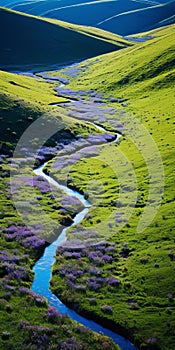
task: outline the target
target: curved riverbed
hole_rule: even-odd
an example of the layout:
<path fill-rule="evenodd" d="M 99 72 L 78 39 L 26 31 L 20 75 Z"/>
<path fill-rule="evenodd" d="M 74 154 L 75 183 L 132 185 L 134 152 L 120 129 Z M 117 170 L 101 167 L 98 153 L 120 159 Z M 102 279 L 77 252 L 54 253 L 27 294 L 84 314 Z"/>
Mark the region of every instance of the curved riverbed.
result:
<path fill-rule="evenodd" d="M 50 305 L 54 306 L 57 310 L 59 312 L 63 314 L 67 314 L 74 320 L 82 324 L 87 327 L 96 332 L 101 332 L 105 335 L 111 338 L 120 346 L 122 350 L 136 350 L 135 346 L 125 338 L 101 326 L 93 321 L 87 319 L 79 315 L 74 311 L 69 308 L 60 301 L 52 292 L 49 288 L 50 284 L 52 266 L 55 261 L 56 250 L 58 246 L 62 245 L 62 243 L 66 241 L 66 232 L 69 228 L 64 228 L 62 232 L 56 240 L 46 248 L 43 255 L 36 263 L 33 268 L 34 274 L 34 280 L 31 288 L 35 292 L 47 298 Z M 43 169 L 46 164 L 45 164 L 34 170 L 34 173 L 43 177 L 50 183 L 58 188 L 62 190 L 68 195 L 76 197 L 83 204 L 85 208 L 79 213 L 75 216 L 74 221 L 71 226 L 75 225 L 81 222 L 89 210 L 90 204 L 87 200 L 85 200 L 84 196 L 76 191 L 72 190 L 66 186 L 61 185 L 58 183 L 48 175 L 43 172 Z"/>

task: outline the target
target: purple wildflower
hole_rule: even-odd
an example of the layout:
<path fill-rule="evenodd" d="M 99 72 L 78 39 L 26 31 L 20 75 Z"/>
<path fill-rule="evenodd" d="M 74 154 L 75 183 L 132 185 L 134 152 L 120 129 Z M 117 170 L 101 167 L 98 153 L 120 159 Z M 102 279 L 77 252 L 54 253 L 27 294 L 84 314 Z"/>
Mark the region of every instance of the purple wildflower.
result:
<path fill-rule="evenodd" d="M 148 344 L 155 344 L 157 342 L 157 338 L 153 337 L 151 339 L 150 337 L 147 341 Z"/>
<path fill-rule="evenodd" d="M 168 299 L 173 299 L 173 294 L 172 293 L 168 293 L 167 295 Z"/>
<path fill-rule="evenodd" d="M 26 247 L 28 247 L 32 249 L 43 248 L 45 245 L 45 241 L 39 237 L 35 236 L 31 236 L 33 237 L 28 237 L 27 239 L 23 240 L 22 244 Z"/>
<path fill-rule="evenodd" d="M 114 286 L 119 285 L 120 284 L 120 280 L 119 279 L 112 276 L 112 278 L 111 276 L 108 280 L 108 284 Z"/>
<path fill-rule="evenodd" d="M 112 307 L 108 305 L 103 305 L 101 308 L 101 310 L 107 313 L 111 314 L 112 312 Z"/>
<path fill-rule="evenodd" d="M 107 254 L 106 254 L 102 256 L 102 259 L 106 262 L 111 262 L 112 260 L 112 256 L 111 256 Z"/>

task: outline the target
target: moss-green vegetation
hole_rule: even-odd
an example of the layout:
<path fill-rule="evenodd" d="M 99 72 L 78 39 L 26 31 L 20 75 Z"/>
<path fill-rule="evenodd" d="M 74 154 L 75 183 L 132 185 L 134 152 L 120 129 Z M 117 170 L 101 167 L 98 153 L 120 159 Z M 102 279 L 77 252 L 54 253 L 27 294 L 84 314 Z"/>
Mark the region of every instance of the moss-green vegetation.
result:
<path fill-rule="evenodd" d="M 13 96 L 15 96 L 21 100 L 23 99 L 28 102 L 31 102 L 32 105 L 37 104 L 48 105 L 54 103 L 64 102 L 67 101 L 63 98 L 58 97 L 56 93 L 53 89 L 57 84 L 50 84 L 42 80 L 36 79 L 29 77 L 16 74 L 8 73 L 9 72 L 0 71 L 0 83 L 1 93 L 7 94 Z"/>
<path fill-rule="evenodd" d="M 15 345 L 15 349 L 43 349 L 56 349 L 64 347 L 69 346 L 79 349 L 85 346 L 89 349 L 105 349 L 107 343 L 110 350 L 119 349 L 111 340 L 103 336 L 97 335 L 76 323 L 71 321 L 68 317 L 58 314 L 54 308 L 49 307 L 46 299 L 32 292 L 30 288 L 33 278 L 32 266 L 42 253 L 46 243 L 37 235 L 35 242 L 35 248 L 28 244 L 26 244 L 26 240 L 31 243 L 29 239 L 33 237 L 34 227 L 27 228 L 22 224 L 21 219 L 14 207 L 10 192 L 9 179 L 9 172 L 10 166 L 5 158 L 1 168 L 2 179 L 0 183 L 1 189 L 1 200 L 0 204 L 1 212 L 1 237 L 0 266 L 0 281 L 1 285 L 0 302 L 0 311 L 1 323 L 0 327 L 1 343 L 1 348 L 12 349 Z M 49 194 L 41 192 L 36 188 L 36 195 L 42 194 L 43 209 L 47 209 L 47 214 L 54 214 L 53 220 L 58 210 L 54 204 L 56 200 L 58 205 L 58 196 L 54 192 L 55 198 L 50 203 Z M 29 187 L 24 188 L 32 200 Z M 42 220 L 40 209 L 40 219 Z"/>
<path fill-rule="evenodd" d="M 48 104 L 55 102 L 55 103 L 67 101 L 63 98 L 59 98 L 56 94 L 53 89 L 55 85 L 53 84 L 49 84 L 45 81 L 15 74 L 0 71 L 0 87 L 1 91 L 0 96 L 0 114 L 1 122 L 0 139 L 2 143 L 3 151 L 7 151 L 6 149 L 7 147 L 10 153 L 9 148 L 15 145 L 26 128 L 30 126 L 32 122 L 45 113 L 49 113 L 51 110 L 51 106 Z"/>
<path fill-rule="evenodd" d="M 137 232 L 138 222 L 146 207 L 150 182 L 150 174 L 142 152 L 133 141 L 137 139 L 127 134 L 127 128 L 122 131 L 124 136 L 117 148 L 115 144 L 98 147 L 98 155 L 77 161 L 71 169 L 71 185 L 87 193 L 93 205 L 87 217 L 77 227 L 70 230 L 69 235 L 69 244 L 58 251 L 56 263 L 53 270 L 52 287 L 53 291 L 66 301 L 82 312 L 90 313 L 92 317 L 99 317 L 104 324 L 107 319 L 126 329 L 140 348 L 149 349 L 173 350 L 175 338 L 174 332 L 175 328 L 174 279 L 175 273 L 174 242 L 174 188 L 173 183 L 174 161 L 174 100 L 175 94 L 173 86 L 174 76 L 174 58 L 173 54 L 174 26 L 170 27 L 154 32 L 155 38 L 144 43 L 140 43 L 131 48 L 99 57 L 98 61 L 90 60 L 84 63 L 88 68 L 77 76 L 71 79 L 70 87 L 85 90 L 92 89 L 100 93 L 104 92 L 107 99 L 112 95 L 116 100 L 112 104 L 116 111 L 101 123 L 117 131 L 117 124 L 112 122 L 126 123 L 129 119 L 138 120 L 147 130 L 157 146 L 161 156 L 164 172 L 165 185 L 162 202 L 152 223 L 142 232 Z M 125 156 L 131 166 L 130 171 L 125 173 L 121 181 L 122 167 L 117 162 L 120 154 Z M 127 184 L 126 196 L 119 201 L 119 189 Z M 159 163 L 154 185 L 155 197 L 161 183 L 157 183 L 159 175 Z M 134 188 L 129 188 L 129 183 L 135 184 L 132 179 L 132 169 L 137 179 L 137 194 Z M 133 212 L 129 219 L 127 210 L 133 203 Z M 109 279 L 111 276 L 119 280 L 111 286 Z M 136 203 L 132 202 L 132 194 L 136 199 Z M 94 240 L 99 242 L 97 246 L 92 244 Z M 80 241 L 85 245 L 78 248 Z M 81 269 L 79 276 L 74 272 Z M 100 275 L 104 280 L 97 280 Z M 79 257 L 75 255 L 75 251 L 79 253 Z M 142 149 L 150 145 L 145 144 Z M 123 100 L 118 103 L 117 99 Z M 98 123 L 98 113 L 96 119 Z M 91 246 L 86 245 L 91 242 Z"/>
<path fill-rule="evenodd" d="M 52 104 L 63 103 L 67 101 L 67 99 L 63 97 L 59 97 L 54 88 L 60 83 L 50 83 L 43 80 L 16 74 L 0 71 L 0 87 L 1 91 L 0 96 L 0 114 L 1 128 L 0 133 L 1 151 L 12 155 L 12 150 L 23 133 L 38 117 L 50 115 L 52 118 L 56 118 L 60 120 L 60 127 L 61 131 L 57 137 L 60 140 L 64 141 L 65 136 L 67 139 L 69 133 L 69 141 L 79 135 L 86 137 L 90 132 L 97 132 L 95 128 L 90 126 L 83 122 L 76 122 L 75 119 L 68 117 L 65 109 L 59 107 L 55 108 Z M 51 141 L 47 143 L 54 146 L 54 140 Z"/>
<path fill-rule="evenodd" d="M 173 192 L 174 150 L 174 132 L 173 48 L 174 26 L 154 32 L 154 39 L 117 52 L 101 56 L 84 62 L 70 70 L 63 70 L 60 76 L 68 78 L 73 89 L 78 90 L 77 94 L 63 88 L 59 94 L 74 97 L 74 102 L 63 104 L 53 116 L 60 117 L 64 127 L 58 138 L 50 140 L 47 145 L 54 147 L 57 141 L 67 145 L 58 154 L 58 158 L 50 161 L 46 170 L 62 182 L 66 177 L 67 183 L 83 192 L 93 205 L 81 224 L 69 230 L 69 239 L 66 245 L 58 250 L 57 261 L 53 268 L 52 288 L 55 293 L 77 310 L 123 333 L 132 339 L 142 349 L 174 350 L 175 327 L 174 278 L 175 249 L 173 232 L 174 224 L 174 196 Z M 29 218 L 30 225 L 25 229 L 13 205 L 9 185 L 9 158 L 12 154 L 11 150 L 26 127 L 46 110 L 52 112 L 54 107 L 48 106 L 50 99 L 54 102 L 58 97 L 54 95 L 49 84 L 24 77 L 2 73 L 1 117 L 3 124 L 1 139 L 5 155 L 1 161 L 2 178 L 1 185 L 1 234 L 2 250 L 1 254 L 2 302 L 2 341 L 7 349 L 12 349 L 12 341 L 19 348 L 31 348 L 38 349 L 42 334 L 45 348 L 55 349 L 55 342 L 66 340 L 69 335 L 75 336 L 78 332 L 76 326 L 67 319 L 54 314 L 53 310 L 48 311 L 45 301 L 25 290 L 19 290 L 20 287 L 29 288 L 33 277 L 31 268 L 36 260 L 42 253 L 46 243 L 40 236 L 42 225 L 38 227 L 29 210 L 25 214 L 25 220 Z M 150 145 L 137 140 L 137 125 L 133 124 L 137 119 L 147 130 L 150 136 L 146 139 L 151 142 L 150 134 L 159 150 L 164 168 L 165 187 L 162 202 L 152 223 L 143 232 L 137 231 L 137 225 L 146 207 L 150 184 L 153 188 L 155 196 L 159 193 L 159 165 L 152 186 L 149 169 L 143 156 L 145 148 Z M 49 218 L 56 223 L 71 222 L 71 218 L 80 208 L 79 204 L 74 205 L 65 198 L 61 198 L 62 193 L 53 194 L 39 178 L 35 186 L 36 196 L 32 192 L 28 181 L 30 174 L 28 166 L 22 161 L 24 173 L 24 190 L 30 205 L 38 201 L 42 209 L 48 213 L 47 229 L 50 223 Z M 123 133 L 120 144 L 106 142 L 111 140 L 111 133 L 106 134 L 106 140 L 101 131 L 94 132 L 94 127 L 81 121 L 87 117 L 91 121 L 104 126 L 110 131 L 119 130 Z M 81 336 L 81 340 L 90 349 L 117 348 L 102 338 L 98 339 L 88 331 L 89 337 Z M 21 158 L 13 165 L 17 173 L 21 166 Z M 74 347 L 81 348 L 82 344 L 78 343 L 80 338 L 76 336 Z M 128 133 L 127 123 L 131 123 L 134 132 Z M 23 192 L 18 192 L 18 198 L 23 201 Z M 52 339 L 54 344 L 48 345 L 48 339 Z M 154 158 L 150 151 L 151 159 L 154 165 Z M 35 100 L 30 103 L 30 95 Z M 20 323 L 21 319 L 30 323 Z M 50 331 L 50 323 L 55 322 Z M 56 338 L 50 336 L 56 332 Z"/>
<path fill-rule="evenodd" d="M 46 300 L 30 290 L 34 275 L 32 269 L 35 262 L 42 254 L 46 245 L 56 237 L 64 226 L 70 224 L 74 216 L 81 207 L 80 201 L 69 202 L 63 193 L 51 186 L 39 176 L 34 176 L 29 161 L 32 145 L 39 141 L 31 138 L 31 143 L 23 157 L 12 160 L 13 151 L 20 137 L 29 125 L 44 113 L 52 118 L 60 118 L 62 127 L 59 136 L 47 141 L 41 157 L 36 158 L 37 164 L 53 156 L 58 149 L 54 148 L 56 139 L 59 144 L 69 143 L 81 134 L 85 137 L 91 132 L 95 132 L 95 128 L 67 117 L 65 112 L 54 112 L 54 107 L 49 106 L 49 102 L 65 102 L 64 98 L 57 97 L 53 89 L 55 85 L 39 80 L 10 73 L 0 72 L 1 84 L 0 106 L 1 128 L 0 138 L 1 148 L 0 168 L 1 174 L 0 189 L 1 193 L 0 208 L 0 235 L 1 239 L 0 262 L 0 282 L 1 286 L 0 301 L 0 314 L 1 324 L 0 328 L 1 348 L 11 350 L 12 348 L 29 350 L 66 348 L 70 347 L 79 349 L 84 348 L 100 350 L 107 347 L 112 350 L 119 349 L 110 339 L 92 332 L 72 321 L 67 317 L 58 314 L 54 308 L 50 308 Z M 21 208 L 18 212 L 14 202 L 17 198 L 18 206 L 21 202 Z M 13 175 L 10 179 L 10 171 Z"/>

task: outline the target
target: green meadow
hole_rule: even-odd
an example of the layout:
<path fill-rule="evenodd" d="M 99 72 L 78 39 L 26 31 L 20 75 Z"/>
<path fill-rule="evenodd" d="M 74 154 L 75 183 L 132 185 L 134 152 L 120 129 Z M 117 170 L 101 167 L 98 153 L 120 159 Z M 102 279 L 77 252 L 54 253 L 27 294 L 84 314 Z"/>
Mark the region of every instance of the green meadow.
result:
<path fill-rule="evenodd" d="M 69 80 L 69 85 L 56 92 L 57 83 L 0 71 L 0 115 L 1 123 L 0 139 L 2 156 L 0 165 L 2 174 L 0 185 L 1 193 L 0 209 L 1 223 L 0 229 L 2 246 L 0 275 L 1 279 L 1 337 L 3 349 L 53 349 L 94 349 L 118 349 L 117 345 L 102 335 L 98 335 L 73 322 L 66 316 L 61 316 L 48 306 L 47 301 L 30 290 L 33 279 L 32 267 L 43 252 L 46 245 L 53 240 L 63 227 L 71 224 L 75 214 L 81 210 L 80 203 L 68 201 L 60 190 L 56 191 L 49 187 L 47 182 L 36 176 L 34 186 L 29 182 L 32 174 L 28 161 L 33 155 L 29 146 L 24 156 L 12 162 L 14 178 L 13 191 L 10 186 L 10 165 L 15 147 L 24 131 L 43 115 L 50 120 L 59 122 L 62 130 L 54 135 L 44 145 L 50 153 L 41 153 L 36 159 L 35 166 L 49 159 L 45 170 L 59 182 L 64 183 L 84 194 L 91 204 L 89 211 L 81 223 L 69 229 L 67 243 L 58 249 L 55 263 L 52 270 L 51 289 L 64 302 L 80 313 L 108 327 L 132 340 L 140 350 L 174 350 L 175 326 L 174 278 L 175 274 L 174 200 L 174 100 L 174 25 L 138 35 L 149 36 L 150 40 L 131 45 L 120 37 L 95 29 L 72 25 L 49 19 L 40 19 L 1 9 L 0 14 L 5 13 L 14 24 L 16 20 L 27 18 L 29 28 L 45 28 L 68 36 L 66 56 L 60 54 L 60 62 L 88 58 L 89 42 L 92 47 L 91 56 L 109 51 L 116 50 L 84 61 L 72 67 L 49 73 L 51 77 L 58 75 Z M 49 55 L 40 62 L 42 52 L 36 51 L 36 56 L 28 56 L 31 66 L 37 64 L 51 64 L 49 50 L 44 38 L 43 44 Z M 17 196 L 23 210 L 25 222 L 30 222 L 26 229 L 15 206 L 13 195 Z M 78 39 L 79 44 L 87 45 L 87 53 L 72 53 L 70 48 Z M 105 139 L 102 132 L 85 121 L 88 110 L 88 121 L 105 128 L 108 134 Z M 16 57 L 16 63 L 28 64 L 26 57 Z M 24 183 L 18 188 L 18 175 L 22 171 Z M 118 141 L 110 139 L 118 132 L 121 136 Z M 31 144 L 39 144 L 39 138 L 32 137 Z M 15 49 L 20 53 L 20 44 Z M 21 35 L 26 39 L 26 32 Z"/>
<path fill-rule="evenodd" d="M 87 194 L 92 205 L 88 214 L 81 224 L 69 231 L 69 243 L 58 252 L 57 261 L 53 269 L 52 290 L 68 303 L 81 312 L 99 320 L 104 324 L 114 322 L 116 329 L 125 328 L 135 343 L 142 349 L 150 349 L 173 350 L 175 325 L 174 284 L 174 195 L 173 175 L 174 169 L 174 100 L 175 94 L 173 86 L 174 78 L 174 27 L 171 26 L 144 34 L 154 36 L 154 38 L 143 43 L 138 43 L 131 47 L 118 52 L 107 54 L 80 64 L 80 68 L 89 64 L 87 69 L 71 80 L 70 85 L 73 89 L 77 88 L 87 91 L 91 89 L 99 93 L 105 93 L 104 97 L 112 96 L 117 99 L 111 104 L 115 109 L 115 113 L 104 121 L 103 125 L 112 130 L 118 131 L 109 120 L 115 119 L 125 126 L 118 146 L 114 143 L 98 147 L 98 155 L 77 161 L 72 167 L 70 173 L 72 186 Z M 138 225 L 144 214 L 149 196 L 150 185 L 152 187 L 153 201 L 157 199 L 157 211 L 151 223 L 144 230 L 138 230 Z M 155 163 L 154 152 L 150 150 L 153 144 L 157 146 L 161 162 L 156 164 L 156 170 L 151 181 L 151 170 Z M 81 257 L 79 262 L 72 252 L 78 239 L 87 246 L 78 250 Z M 69 283 L 68 268 L 73 270 L 79 267 L 82 272 L 77 278 L 74 272 L 73 285 Z M 145 139 L 139 138 L 137 126 L 140 124 L 149 136 Z M 144 157 L 144 148 L 148 148 L 148 153 L 152 160 L 152 166 Z M 93 266 L 97 269 L 102 280 L 98 282 L 97 274 L 89 271 Z M 109 280 L 111 276 L 120 281 L 111 286 Z M 133 123 L 133 129 L 127 130 L 127 123 Z M 98 114 L 94 113 L 94 119 L 98 125 Z M 163 180 L 161 180 L 160 169 L 163 169 Z M 61 173 L 54 174 L 57 178 L 61 178 Z M 161 198 L 161 189 L 164 185 L 164 191 Z M 107 264 L 104 255 L 109 255 Z M 104 310 L 104 306 L 108 304 L 109 308 Z M 93 245 L 93 239 L 99 244 Z M 118 98 L 123 102 L 117 102 Z M 87 242 L 91 242 L 90 248 Z"/>
<path fill-rule="evenodd" d="M 66 103 L 66 98 L 58 97 L 54 91 L 55 84 L 24 76 L 0 71 L 1 84 L 0 107 L 1 129 L 0 136 L 2 157 L 0 166 L 1 174 L 0 188 L 1 192 L 0 209 L 0 216 L 1 222 L 0 233 L 1 237 L 0 266 L 1 291 L 0 296 L 1 322 L 0 330 L 1 338 L 1 348 L 12 349 L 54 349 L 65 347 L 83 348 L 87 345 L 89 349 L 103 349 L 107 345 L 109 349 L 120 349 L 111 340 L 104 336 L 96 334 L 82 326 L 72 321 L 66 316 L 59 315 L 54 308 L 49 307 L 46 299 L 34 293 L 30 289 L 34 276 L 32 268 L 35 263 L 43 253 L 45 247 L 58 235 L 65 225 L 69 224 L 80 209 L 80 202 L 69 206 L 69 212 L 64 210 L 63 195 L 61 191 L 50 188 L 47 182 L 36 176 L 34 180 L 34 188 L 30 181 L 33 176 L 29 160 L 32 147 L 28 149 L 26 155 L 14 160 L 12 156 L 16 145 L 26 128 L 44 115 L 48 118 L 59 120 L 61 127 L 61 133 L 49 140 L 46 146 L 55 147 L 55 142 L 73 141 L 80 134 L 87 138 L 89 132 L 96 133 L 96 129 L 85 123 L 68 117 L 61 107 L 56 109 L 49 103 Z M 16 207 L 14 201 L 15 197 L 22 206 L 23 217 Z M 31 146 L 35 142 L 37 147 L 38 140 L 32 140 Z M 40 164 L 41 160 L 38 158 L 35 165 Z M 53 157 L 53 153 L 46 156 Z M 11 172 L 13 166 L 13 178 Z M 22 181 L 19 187 L 18 181 Z M 27 228 L 23 221 L 28 224 Z"/>

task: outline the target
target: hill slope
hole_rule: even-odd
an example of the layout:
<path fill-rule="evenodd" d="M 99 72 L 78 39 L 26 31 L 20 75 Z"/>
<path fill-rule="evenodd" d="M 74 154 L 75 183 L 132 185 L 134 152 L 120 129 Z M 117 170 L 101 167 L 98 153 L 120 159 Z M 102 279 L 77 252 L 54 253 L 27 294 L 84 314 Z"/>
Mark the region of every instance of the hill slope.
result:
<path fill-rule="evenodd" d="M 40 16 L 49 17 L 77 24 L 94 26 L 96 27 L 100 23 L 100 28 L 107 29 L 113 32 L 124 35 L 136 32 L 131 30 L 135 28 L 135 24 L 130 21 L 133 17 L 137 24 L 136 31 L 139 32 L 149 28 L 150 18 L 147 18 L 147 13 L 138 13 L 139 19 L 137 14 L 132 14 L 132 11 L 144 10 L 153 6 L 163 4 L 168 4 L 171 0 L 160 0 L 156 1 L 152 0 L 147 1 L 147 0 L 136 1 L 130 0 L 96 0 L 98 1 L 90 0 L 91 1 L 83 0 L 70 0 L 52 1 L 48 0 L 42 1 L 38 0 L 34 1 L 15 1 L 11 2 L 6 0 L 0 0 L 0 5 L 8 7 L 18 11 Z M 169 17 L 173 16 L 174 12 L 168 13 L 166 8 L 163 9 L 158 6 L 155 13 L 153 8 L 153 15 L 151 15 L 152 25 L 157 26 L 157 16 L 161 16 L 161 20 L 167 20 L 167 16 Z M 158 23 L 159 27 L 163 25 L 163 23 Z M 140 17 L 144 14 L 144 19 Z M 170 24 L 174 22 L 166 22 Z M 147 25 L 145 27 L 145 20 Z M 123 24 L 122 26 L 121 20 Z"/>
<path fill-rule="evenodd" d="M 12 2 L 0 0 L 0 5 L 11 8 L 15 10 L 36 15 L 57 18 L 66 21 L 72 22 L 78 24 L 85 24 L 92 25 L 108 16 L 111 16 L 118 13 L 131 10 L 145 7 L 150 6 L 150 3 L 154 6 L 155 2 L 153 1 L 149 2 L 149 3 L 140 1 L 136 2 L 129 0 L 121 1 L 123 0 L 109 0 L 103 1 L 99 0 L 97 1 L 91 0 L 87 1 L 81 0 L 70 0 L 52 1 L 48 0 L 44 1 L 35 1 L 31 2 L 19 1 Z"/>
<path fill-rule="evenodd" d="M 113 37 L 111 41 L 110 34 L 102 32 L 96 31 L 92 29 L 88 32 L 86 28 L 82 28 L 62 22 L 54 20 L 46 20 L 16 12 L 0 8 L 0 27 L 1 33 L 5 33 L 1 39 L 1 47 L 0 66 L 21 65 L 34 65 L 38 64 L 42 65 L 61 64 L 65 64 L 69 62 L 80 60 L 103 53 L 116 50 L 127 45 L 125 41 L 119 36 Z"/>
<path fill-rule="evenodd" d="M 101 235 L 99 239 L 99 246 L 95 244 L 87 251 L 83 248 L 78 249 L 84 263 L 80 266 L 83 276 L 74 281 L 75 285 L 74 289 L 68 285 L 67 280 L 57 272 L 61 263 L 65 270 L 71 265 L 73 272 L 78 261 L 73 258 L 66 259 L 66 252 L 73 244 L 74 240 L 57 253 L 58 259 L 53 269 L 52 290 L 64 300 L 80 310 L 103 322 L 105 317 L 112 327 L 123 326 L 127 329 L 140 349 L 173 350 L 175 338 L 174 330 L 175 320 L 175 300 L 174 295 L 175 273 L 175 257 L 174 224 L 175 208 L 174 185 L 174 142 L 175 128 L 174 97 L 175 93 L 174 84 L 175 75 L 174 62 L 174 49 L 175 27 L 173 26 L 143 34 L 155 38 L 121 51 L 100 56 L 98 60 L 92 59 L 78 65 L 80 75 L 72 79 L 71 85 L 73 89 L 90 90 L 99 93 L 103 101 L 113 101 L 108 105 L 114 109 L 103 119 L 97 113 L 89 115 L 89 119 L 100 125 L 105 125 L 107 129 L 121 131 L 124 136 L 117 148 L 115 143 L 99 149 L 99 155 L 88 159 L 82 159 L 75 164 L 71 172 L 71 182 L 73 186 L 87 193 L 95 204 L 91 209 L 88 216 L 81 222 L 81 226 L 69 231 L 69 239 L 80 239 L 84 242 L 94 234 Z M 162 179 L 164 179 L 164 192 L 153 221 L 141 233 L 137 230 L 140 219 L 147 207 L 153 208 L 156 202 L 157 195 L 161 194 Z M 96 275 L 91 278 L 91 265 L 100 271 L 102 278 L 102 284 Z M 76 288 L 77 284 L 82 285 L 86 284 L 86 293 L 80 295 Z M 101 182 L 101 191 L 95 191 L 91 181 Z M 153 193 L 152 201 L 148 202 L 148 193 L 152 186 Z M 156 162 L 155 155 L 155 144 L 158 149 L 160 157 Z M 113 287 L 104 281 L 113 276 Z M 133 206 L 132 216 L 128 217 L 127 212 Z M 75 103 L 72 107 L 72 115 L 76 115 Z M 122 198 L 120 190 L 126 191 L 126 197 Z M 103 310 L 104 305 L 108 306 L 108 313 Z M 137 179 L 137 185 L 133 184 L 134 175 Z M 123 160 L 124 168 L 123 173 L 120 167 Z M 129 198 L 133 195 L 135 200 L 131 203 Z M 76 114 L 81 118 L 80 107 Z M 127 172 L 127 164 L 131 165 Z M 105 263 L 99 259 L 107 259 Z M 93 305 L 90 301 L 95 297 Z M 106 239 L 109 243 L 102 244 Z M 86 109 L 83 104 L 82 112 Z M 68 72 L 65 68 L 65 77 Z M 84 66 L 88 67 L 85 72 Z"/>
<path fill-rule="evenodd" d="M 34 276 L 32 268 L 35 263 L 43 253 L 47 240 L 52 241 L 57 233 L 53 233 L 53 227 L 50 223 L 55 221 L 57 230 L 62 231 L 62 223 L 65 219 L 60 210 L 63 192 L 57 190 L 55 195 L 46 181 L 40 182 L 41 178 L 33 175 L 32 166 L 28 164 L 32 159 L 38 163 L 52 156 L 54 151 L 60 149 L 63 145 L 75 141 L 78 134 L 88 136 L 89 132 L 94 129 L 84 123 L 78 123 L 64 115 L 65 111 L 57 109 L 56 115 L 53 111 L 53 107 L 47 106 L 51 101 L 58 102 L 66 100 L 57 97 L 53 89 L 55 85 L 41 80 L 0 71 L 0 119 L 1 123 L 0 134 L 0 168 L 1 172 L 0 185 L 1 194 L 0 207 L 1 241 L 0 262 L 0 278 L 1 290 L 0 294 L 1 306 L 0 315 L 1 349 L 37 349 L 41 348 L 49 350 L 61 346 L 70 348 L 70 342 L 69 331 L 76 335 L 71 344 L 74 348 L 87 348 L 91 350 L 102 349 L 104 340 L 109 342 L 108 350 L 119 350 L 119 347 L 106 337 L 96 334 L 85 328 L 83 330 L 83 335 L 76 333 L 77 323 L 72 322 L 68 317 L 58 314 L 54 308 L 50 308 L 46 299 L 35 293 L 30 289 Z M 20 137 L 35 121 L 35 125 L 28 140 L 25 133 L 25 148 L 21 148 L 16 158 L 13 151 Z M 30 222 L 29 226 L 24 222 L 21 213 L 17 210 L 16 199 L 12 198 L 12 193 L 20 197 L 25 216 Z M 54 136 L 46 142 L 41 152 L 40 137 L 46 136 L 47 130 L 52 130 Z M 33 205 L 37 199 L 42 198 L 42 211 L 33 210 Z M 39 237 L 39 227 L 46 227 L 46 236 Z M 54 321 L 50 315 L 50 310 L 54 311 Z M 56 130 L 60 130 L 56 135 L 56 142 L 53 141 Z M 48 203 L 51 198 L 52 191 L 52 209 Z M 35 213 L 35 220 L 31 219 L 31 212 Z M 31 337 L 31 331 L 35 330 L 35 338 Z M 72 215 L 76 215 L 76 209 L 72 209 Z M 39 126 L 35 120 L 39 118 Z M 45 211 L 49 211 L 49 215 L 45 215 Z M 9 236 L 7 232 L 14 232 Z M 18 229 L 18 238 L 15 236 Z M 42 185 L 47 186 L 41 189 Z M 44 117 L 43 112 L 47 112 Z M 7 299 L 9 303 L 7 309 Z"/>
<path fill-rule="evenodd" d="M 125 12 L 114 16 L 110 18 L 106 18 L 105 20 L 97 24 L 97 27 L 102 28 L 109 31 L 123 35 L 126 35 L 145 31 L 154 28 L 159 27 L 162 25 L 170 23 L 174 23 L 175 19 L 173 16 L 175 12 L 175 0 L 166 4 L 162 4 L 143 9 Z"/>
<path fill-rule="evenodd" d="M 134 100 L 136 94 L 141 96 L 148 85 L 151 91 L 155 84 L 158 91 L 159 83 L 161 88 L 163 83 L 165 89 L 169 83 L 170 85 L 172 82 L 169 75 L 173 74 L 175 60 L 174 55 L 175 43 L 174 45 L 175 29 L 175 25 L 171 25 L 163 28 L 154 30 L 137 35 L 141 39 L 147 37 L 152 39 L 144 42 L 135 44 L 134 46 L 120 51 L 99 56 L 98 62 L 92 62 L 88 69 L 83 73 L 83 77 L 80 82 L 80 87 L 84 85 L 83 78 L 86 79 L 86 88 L 92 87 L 100 89 L 106 92 L 112 92 L 115 94 L 121 95 L 122 97 L 127 96 L 127 98 Z M 103 86 L 102 82 L 107 74 L 108 78 Z M 169 77 L 166 81 L 164 74 L 169 76 Z M 71 83 L 76 85 L 76 79 Z"/>

